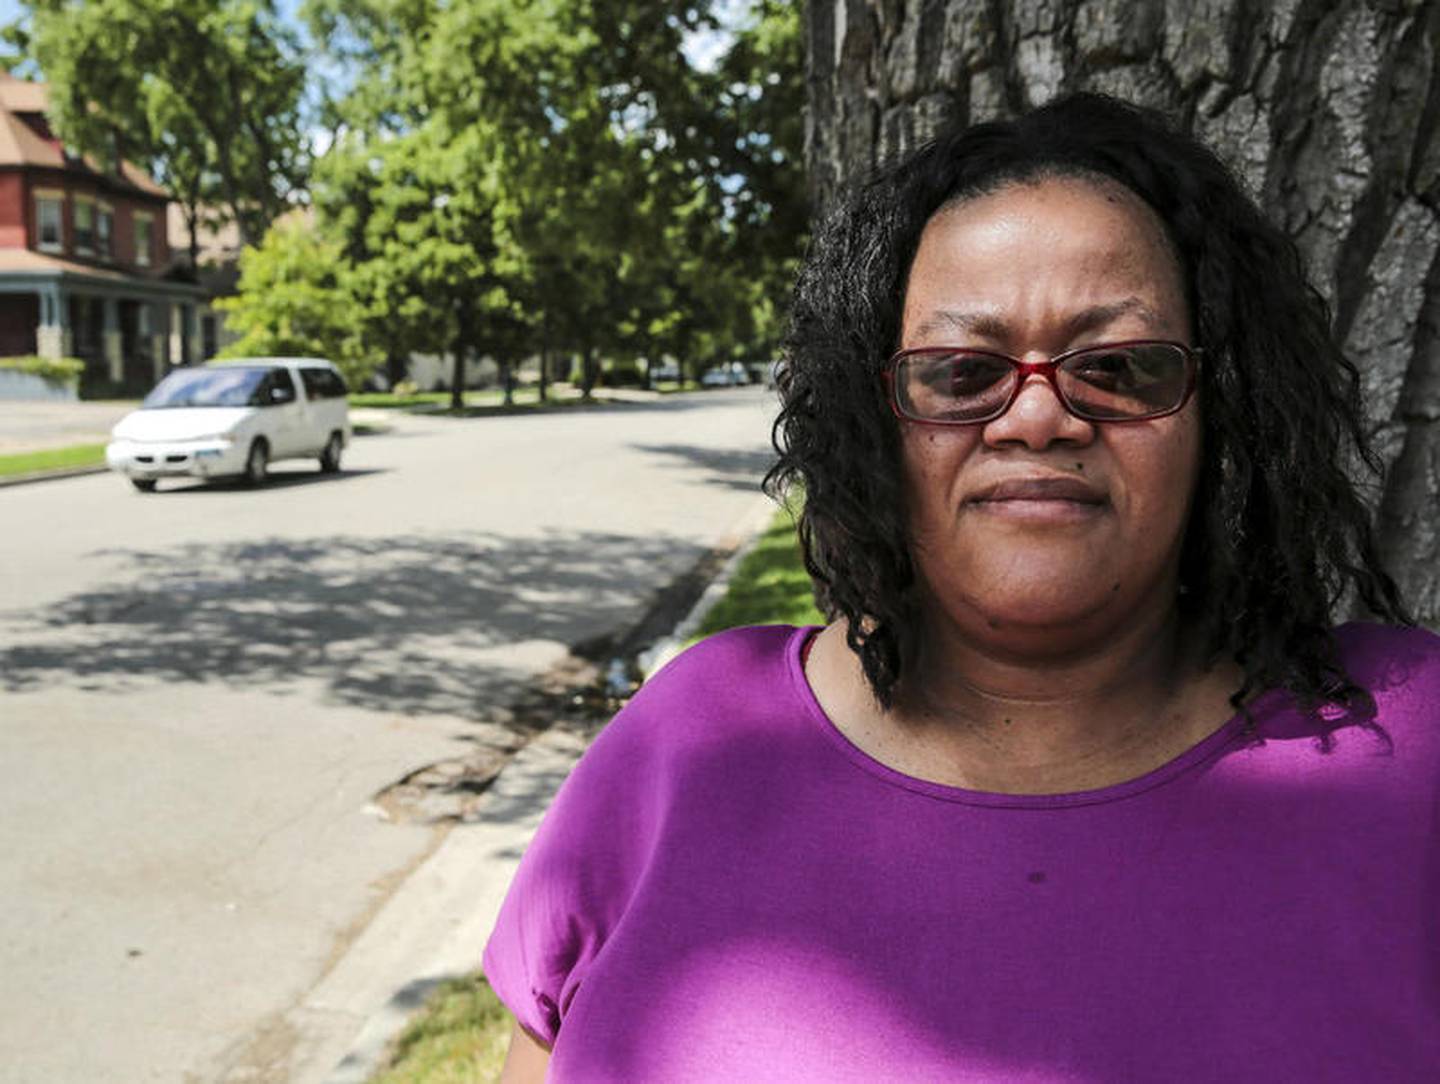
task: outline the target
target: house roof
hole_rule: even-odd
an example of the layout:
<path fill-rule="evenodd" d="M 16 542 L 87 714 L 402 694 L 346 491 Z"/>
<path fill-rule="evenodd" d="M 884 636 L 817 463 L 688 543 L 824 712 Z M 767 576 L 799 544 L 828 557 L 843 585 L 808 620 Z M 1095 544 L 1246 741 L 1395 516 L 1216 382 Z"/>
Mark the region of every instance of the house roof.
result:
<path fill-rule="evenodd" d="M 44 273 L 69 273 L 91 277 L 113 279 L 117 281 L 128 281 L 138 277 L 124 272 L 83 263 L 22 248 L 0 248 L 0 275 L 7 272 Z"/>
<path fill-rule="evenodd" d="M 0 107 L 9 112 L 44 112 L 48 107 L 48 93 L 45 85 L 18 78 L 8 73 L 0 73 Z"/>
<path fill-rule="evenodd" d="M 54 277 L 71 276 L 89 281 L 91 288 L 127 296 L 145 296 L 174 299 L 193 299 L 204 294 L 203 289 L 195 284 L 175 281 L 157 273 L 148 275 L 97 266 L 22 248 L 0 248 L 0 293 L 4 293 L 3 284 L 8 276 L 37 276 Z"/>
<path fill-rule="evenodd" d="M 136 165 L 127 161 L 121 163 L 118 177 L 105 171 L 90 155 L 81 160 L 66 156 L 63 145 L 57 138 L 48 138 L 23 118 L 26 113 L 44 115 L 48 108 L 48 91 L 44 84 L 26 81 L 0 72 L 0 166 L 32 166 L 85 171 L 113 182 L 118 181 L 148 194 L 168 199 L 168 193 Z"/>

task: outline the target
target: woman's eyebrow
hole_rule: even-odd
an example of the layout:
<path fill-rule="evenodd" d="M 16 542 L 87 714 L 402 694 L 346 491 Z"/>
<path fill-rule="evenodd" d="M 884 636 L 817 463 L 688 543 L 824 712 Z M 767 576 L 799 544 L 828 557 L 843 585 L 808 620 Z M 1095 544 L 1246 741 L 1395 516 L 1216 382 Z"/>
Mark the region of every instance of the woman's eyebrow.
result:
<path fill-rule="evenodd" d="M 992 311 L 978 310 L 936 309 L 917 325 L 913 333 L 915 338 L 926 338 L 947 332 L 960 331 L 996 340 L 1004 340 L 1010 337 L 1011 327 L 1004 318 Z M 1130 315 L 1138 317 L 1152 329 L 1158 331 L 1167 330 L 1165 323 L 1156 311 L 1137 296 L 1132 295 L 1116 301 L 1088 307 L 1068 318 L 1063 327 L 1069 338 L 1104 326 L 1123 316 Z"/>
<path fill-rule="evenodd" d="M 1074 336 L 1110 323 L 1123 316 L 1130 315 L 1136 316 L 1153 330 L 1160 331 L 1167 330 L 1165 323 L 1157 312 L 1137 296 L 1132 295 L 1118 301 L 1090 307 L 1078 313 L 1067 322 L 1067 330 Z"/>
<path fill-rule="evenodd" d="M 1008 326 L 1003 318 L 992 312 L 941 309 L 932 311 L 915 329 L 914 336 L 923 338 L 943 332 L 962 331 L 981 336 L 999 339 L 1007 336 Z"/>

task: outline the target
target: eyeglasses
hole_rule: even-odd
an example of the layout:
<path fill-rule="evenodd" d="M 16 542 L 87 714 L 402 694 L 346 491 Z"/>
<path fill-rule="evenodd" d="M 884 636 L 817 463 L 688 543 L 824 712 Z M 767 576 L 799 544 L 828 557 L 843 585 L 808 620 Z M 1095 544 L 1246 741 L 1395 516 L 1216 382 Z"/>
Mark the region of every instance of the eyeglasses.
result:
<path fill-rule="evenodd" d="M 884 372 L 892 408 L 899 418 L 931 424 L 970 425 L 986 423 L 1001 417 L 1011 406 L 1032 373 L 1046 378 L 1065 409 L 1077 418 L 1093 422 L 1128 422 L 1154 419 L 1178 412 L 1193 394 L 1200 350 L 1174 342 L 1145 340 L 1094 345 L 1062 353 L 1047 361 L 1028 363 L 1003 354 L 958 347 L 922 347 L 899 351 L 891 358 Z"/>

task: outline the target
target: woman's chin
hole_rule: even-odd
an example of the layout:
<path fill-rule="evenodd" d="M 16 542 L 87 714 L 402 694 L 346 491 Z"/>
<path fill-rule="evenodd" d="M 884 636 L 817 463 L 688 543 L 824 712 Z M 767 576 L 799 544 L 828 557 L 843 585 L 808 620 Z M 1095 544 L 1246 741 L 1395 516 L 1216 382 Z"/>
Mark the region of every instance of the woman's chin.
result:
<path fill-rule="evenodd" d="M 1023 590 L 1008 592 L 996 591 L 968 598 L 963 606 L 952 610 L 952 615 L 982 638 L 1009 640 L 1034 639 L 1048 642 L 1082 640 L 1095 634 L 1097 623 L 1103 624 L 1104 613 L 1116 602 L 1114 589 L 1097 590 L 1098 582 L 1088 582 L 1083 591 L 1076 591 L 1073 576 L 1065 583 L 1047 588 L 1043 582 L 1027 584 Z"/>

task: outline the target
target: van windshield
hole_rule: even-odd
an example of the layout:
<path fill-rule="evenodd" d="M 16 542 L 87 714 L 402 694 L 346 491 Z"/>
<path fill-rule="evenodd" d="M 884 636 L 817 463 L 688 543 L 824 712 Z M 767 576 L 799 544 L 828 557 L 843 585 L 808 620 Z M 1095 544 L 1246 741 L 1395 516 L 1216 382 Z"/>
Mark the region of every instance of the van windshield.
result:
<path fill-rule="evenodd" d="M 178 369 L 170 373 L 146 396 L 141 405 L 142 409 L 209 407 L 237 407 L 262 405 L 257 392 L 270 369 L 260 367 L 228 367 L 212 369 Z"/>

